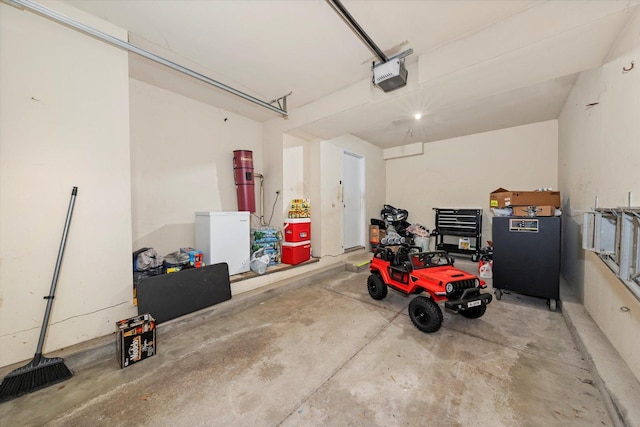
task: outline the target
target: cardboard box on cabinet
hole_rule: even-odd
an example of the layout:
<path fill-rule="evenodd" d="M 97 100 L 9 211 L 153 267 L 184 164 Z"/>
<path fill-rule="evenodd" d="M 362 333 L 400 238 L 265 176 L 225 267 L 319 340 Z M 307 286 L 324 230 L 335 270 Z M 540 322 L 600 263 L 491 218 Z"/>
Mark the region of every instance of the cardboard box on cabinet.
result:
<path fill-rule="evenodd" d="M 513 216 L 521 216 L 525 217 L 530 216 L 538 216 L 547 217 L 555 215 L 555 207 L 551 206 L 513 206 Z M 535 215 L 530 214 L 532 209 L 535 209 Z"/>
<path fill-rule="evenodd" d="M 556 191 L 510 191 L 503 188 L 499 188 L 490 193 L 490 207 L 495 208 L 502 208 L 514 206 L 551 206 L 557 208 L 561 206 L 560 192 Z"/>

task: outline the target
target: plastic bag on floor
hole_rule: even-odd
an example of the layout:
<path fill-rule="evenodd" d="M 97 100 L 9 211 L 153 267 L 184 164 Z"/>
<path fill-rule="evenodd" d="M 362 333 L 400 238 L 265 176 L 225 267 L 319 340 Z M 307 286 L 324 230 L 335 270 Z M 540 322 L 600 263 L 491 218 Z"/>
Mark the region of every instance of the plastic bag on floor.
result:
<path fill-rule="evenodd" d="M 269 255 L 265 253 L 265 248 L 261 248 L 254 252 L 251 257 L 250 263 L 250 267 L 251 271 L 261 275 L 265 273 L 268 265 L 270 261 Z"/>
<path fill-rule="evenodd" d="M 133 253 L 133 271 L 138 272 L 148 271 L 160 267 L 162 267 L 164 258 L 156 253 L 154 248 L 143 248 L 138 250 Z"/>

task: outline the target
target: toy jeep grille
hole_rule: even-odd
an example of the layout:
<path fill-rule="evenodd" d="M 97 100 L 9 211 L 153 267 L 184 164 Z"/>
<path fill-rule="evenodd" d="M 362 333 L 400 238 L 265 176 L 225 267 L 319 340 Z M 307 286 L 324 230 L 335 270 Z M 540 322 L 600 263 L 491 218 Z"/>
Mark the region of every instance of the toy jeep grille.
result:
<path fill-rule="evenodd" d="M 451 293 L 457 293 L 462 291 L 465 289 L 474 288 L 476 287 L 475 280 L 476 279 L 466 279 L 468 280 L 463 280 L 454 282 L 450 282 L 452 283 L 454 287 L 454 291 Z"/>

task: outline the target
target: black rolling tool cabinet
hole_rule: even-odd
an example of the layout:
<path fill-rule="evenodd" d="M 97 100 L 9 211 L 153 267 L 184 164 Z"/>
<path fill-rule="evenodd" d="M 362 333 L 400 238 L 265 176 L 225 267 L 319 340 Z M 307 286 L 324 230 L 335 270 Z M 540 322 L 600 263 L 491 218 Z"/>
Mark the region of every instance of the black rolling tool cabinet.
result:
<path fill-rule="evenodd" d="M 547 299 L 550 311 L 556 311 L 559 299 L 561 232 L 561 217 L 494 217 L 492 227 L 493 249 L 493 285 L 497 299 L 501 299 L 502 291 L 520 293 L 526 295 Z"/>
<path fill-rule="evenodd" d="M 459 253 L 471 256 L 472 261 L 477 262 L 480 258 L 480 252 L 482 236 L 482 209 L 454 209 L 434 208 L 435 212 L 435 221 L 436 249 L 451 252 Z M 465 244 L 466 239 L 468 239 L 468 248 Z"/>

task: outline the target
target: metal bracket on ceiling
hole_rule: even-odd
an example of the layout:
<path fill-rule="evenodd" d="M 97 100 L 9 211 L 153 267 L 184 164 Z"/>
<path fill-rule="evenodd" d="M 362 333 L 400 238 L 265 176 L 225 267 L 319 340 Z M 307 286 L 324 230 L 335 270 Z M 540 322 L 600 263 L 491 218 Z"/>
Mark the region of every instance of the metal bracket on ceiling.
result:
<path fill-rule="evenodd" d="M 389 58 L 388 61 L 391 61 L 397 59 L 403 59 L 408 56 L 414 52 L 412 48 L 410 48 L 394 56 Z"/>
<path fill-rule="evenodd" d="M 0 0 L 1 1 L 18 8 L 22 10 L 26 10 L 50 19 L 58 23 L 69 27 L 96 38 L 111 45 L 136 54 L 201 81 L 222 90 L 254 103 L 262 107 L 278 113 L 286 118 L 288 114 L 286 110 L 286 95 L 285 98 L 285 108 L 278 108 L 270 104 L 192 70 L 119 39 L 108 34 L 104 33 L 30 0 Z"/>
<path fill-rule="evenodd" d="M 277 102 L 279 108 L 285 112 L 286 114 L 287 108 L 287 97 L 293 94 L 291 90 L 290 92 L 283 96 L 279 98 L 273 100 L 268 103 L 272 105 Z"/>
<path fill-rule="evenodd" d="M 387 63 L 396 59 L 400 59 L 402 63 L 404 60 L 404 58 L 413 53 L 413 50 L 414 49 L 410 48 L 392 57 L 388 58 Z M 372 64 L 372 70 L 378 66 L 381 65 L 385 64 L 387 62 L 380 62 L 376 64 L 375 61 Z"/>

